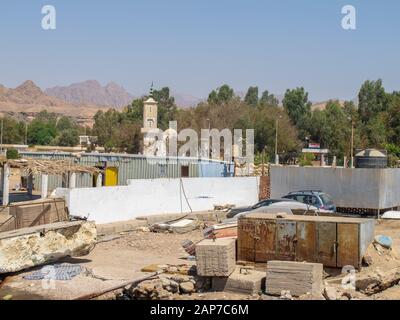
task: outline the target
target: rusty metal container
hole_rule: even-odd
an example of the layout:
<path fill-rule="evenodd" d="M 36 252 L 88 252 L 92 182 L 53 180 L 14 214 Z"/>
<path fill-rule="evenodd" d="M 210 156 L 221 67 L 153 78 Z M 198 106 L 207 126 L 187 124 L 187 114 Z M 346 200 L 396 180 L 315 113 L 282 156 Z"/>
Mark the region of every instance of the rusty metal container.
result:
<path fill-rule="evenodd" d="M 375 227 L 375 220 L 369 219 L 334 217 L 304 216 L 288 216 L 278 219 L 278 215 L 253 213 L 239 219 L 238 226 L 238 260 L 260 263 L 265 263 L 270 260 L 301 261 L 321 263 L 325 266 L 339 268 L 349 265 L 360 268 L 363 256 L 374 237 Z"/>

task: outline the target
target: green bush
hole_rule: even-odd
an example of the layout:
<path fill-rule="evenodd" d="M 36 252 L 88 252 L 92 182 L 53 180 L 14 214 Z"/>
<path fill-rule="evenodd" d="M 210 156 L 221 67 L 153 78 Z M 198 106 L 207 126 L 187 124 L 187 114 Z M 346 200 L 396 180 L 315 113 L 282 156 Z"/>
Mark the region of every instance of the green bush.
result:
<path fill-rule="evenodd" d="M 312 162 L 314 159 L 315 158 L 313 154 L 307 153 L 303 154 L 302 154 L 299 160 L 299 165 L 302 166 L 312 166 Z"/>
<path fill-rule="evenodd" d="M 7 160 L 8 159 L 19 159 L 20 157 L 19 153 L 16 149 L 12 148 L 13 149 L 8 149 L 6 153 Z"/>

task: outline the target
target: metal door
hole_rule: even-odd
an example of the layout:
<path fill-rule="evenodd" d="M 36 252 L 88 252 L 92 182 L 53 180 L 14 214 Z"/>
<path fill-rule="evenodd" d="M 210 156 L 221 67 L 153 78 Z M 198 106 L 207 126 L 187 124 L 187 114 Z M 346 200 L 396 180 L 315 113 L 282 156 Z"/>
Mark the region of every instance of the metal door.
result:
<path fill-rule="evenodd" d="M 258 221 L 246 219 L 240 219 L 238 225 L 238 261 L 255 261 L 255 237 L 254 239 L 255 233 L 255 225 Z"/>
<path fill-rule="evenodd" d="M 317 261 L 317 239 L 316 222 L 303 222 L 299 221 L 297 224 L 297 238 L 296 257 L 296 261 L 304 262 L 304 261 L 313 263 Z"/>
<path fill-rule="evenodd" d="M 338 247 L 337 254 L 337 267 L 343 267 L 349 265 L 355 268 L 359 267 L 360 260 L 359 253 L 359 224 L 354 224 L 338 223 L 337 228 Z"/>
<path fill-rule="evenodd" d="M 318 237 L 317 244 L 317 262 L 321 263 L 327 267 L 336 267 L 337 259 L 337 227 L 337 223 L 320 222 L 322 223 L 317 223 L 317 227 L 318 231 L 317 232 Z"/>
<path fill-rule="evenodd" d="M 279 220 L 278 219 L 276 229 L 277 227 L 277 259 L 285 261 L 294 261 L 296 256 L 296 222 Z"/>
<path fill-rule="evenodd" d="M 259 222 L 256 226 L 255 253 L 255 262 L 266 262 L 276 259 L 276 222 L 272 220 L 264 220 Z"/>

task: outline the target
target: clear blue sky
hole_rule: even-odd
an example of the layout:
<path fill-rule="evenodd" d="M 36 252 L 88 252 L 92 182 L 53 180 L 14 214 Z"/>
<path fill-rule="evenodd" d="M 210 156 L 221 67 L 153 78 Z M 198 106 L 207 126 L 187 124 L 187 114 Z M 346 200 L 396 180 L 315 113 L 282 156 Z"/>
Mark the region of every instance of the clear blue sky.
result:
<path fill-rule="evenodd" d="M 29 78 L 43 88 L 91 79 L 96 79 L 103 83 L 114 81 L 122 85 L 134 95 L 145 93 L 153 80 L 157 88 L 166 85 L 178 92 L 203 97 L 212 89 L 226 82 L 239 91 L 245 91 L 252 84 L 279 94 L 290 88 L 304 85 L 313 101 L 336 97 L 351 99 L 355 97 L 363 80 L 382 78 L 388 91 L 400 90 L 400 65 L 399 61 L 400 43 L 400 1 L 396 0 L 302 0 L 129 0 L 81 0 L 1 0 L 0 5 L 0 83 L 12 88 Z M 54 32 L 41 30 L 41 7 L 47 4 L 55 5 L 57 12 L 57 28 Z M 341 7 L 347 4 L 355 5 L 357 12 L 357 31 L 346 31 L 341 28 Z"/>

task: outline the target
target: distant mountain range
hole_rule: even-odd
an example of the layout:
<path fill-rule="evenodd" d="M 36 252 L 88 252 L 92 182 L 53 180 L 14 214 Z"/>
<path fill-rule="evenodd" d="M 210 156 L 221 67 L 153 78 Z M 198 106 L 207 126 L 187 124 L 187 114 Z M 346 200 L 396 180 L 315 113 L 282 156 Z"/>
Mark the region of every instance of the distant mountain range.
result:
<path fill-rule="evenodd" d="M 66 102 L 55 97 L 47 95 L 32 81 L 28 80 L 16 88 L 7 88 L 0 84 L 0 115 L 8 115 L 23 120 L 30 120 L 36 116 L 40 111 L 45 110 L 61 115 L 69 116 L 77 120 L 78 123 L 85 125 L 90 125 L 94 122 L 92 119 L 94 115 L 101 107 L 93 105 L 85 105 Z"/>
<path fill-rule="evenodd" d="M 94 105 L 104 107 L 122 108 L 130 104 L 135 97 L 135 96 L 126 91 L 123 87 L 113 82 L 108 83 L 107 85 L 103 86 L 96 80 L 88 80 L 83 82 L 71 84 L 70 86 L 59 86 L 46 89 L 45 92 L 47 95 L 52 96 L 69 103 Z M 176 104 L 180 107 L 185 108 L 195 106 L 203 100 L 203 99 L 186 94 L 175 92 L 170 93 L 175 97 Z"/>
<path fill-rule="evenodd" d="M 47 95 L 52 96 L 69 103 L 88 105 L 94 105 L 104 107 L 122 108 L 130 104 L 134 98 L 132 95 L 127 92 L 124 88 L 113 82 L 108 83 L 107 85 L 103 86 L 96 80 L 90 80 L 82 82 L 71 84 L 72 85 L 63 87 L 59 86 L 46 89 L 45 92 Z"/>
<path fill-rule="evenodd" d="M 16 88 L 7 88 L 0 84 L 0 115 L 7 115 L 24 120 L 29 120 L 35 117 L 38 112 L 45 110 L 61 115 L 66 115 L 75 119 L 80 123 L 84 125 L 93 125 L 93 115 L 99 110 L 105 110 L 112 107 L 119 109 L 129 105 L 135 97 L 118 84 L 111 82 L 104 86 L 95 80 L 90 80 L 79 83 L 75 83 L 69 86 L 60 86 L 47 89 L 43 92 L 33 81 L 28 80 Z M 172 91 L 171 95 L 175 97 L 175 100 L 178 107 L 183 108 L 194 107 L 199 103 L 207 100 L 187 94 L 183 94 Z M 313 103 L 312 110 L 324 110 L 326 106 L 326 102 Z M 282 104 L 283 95 L 276 95 L 276 96 Z M 245 93 L 241 92 L 236 92 L 237 95 L 244 97 Z M 342 105 L 344 101 L 340 101 Z"/>

